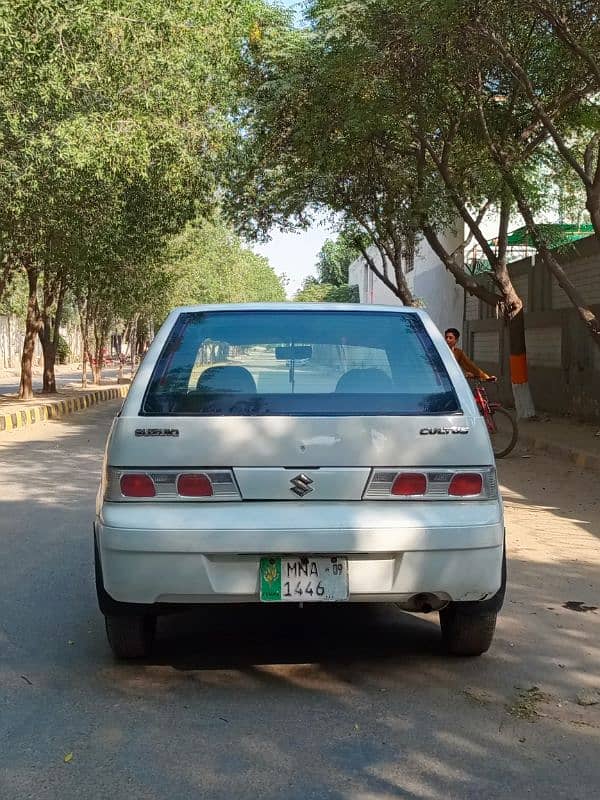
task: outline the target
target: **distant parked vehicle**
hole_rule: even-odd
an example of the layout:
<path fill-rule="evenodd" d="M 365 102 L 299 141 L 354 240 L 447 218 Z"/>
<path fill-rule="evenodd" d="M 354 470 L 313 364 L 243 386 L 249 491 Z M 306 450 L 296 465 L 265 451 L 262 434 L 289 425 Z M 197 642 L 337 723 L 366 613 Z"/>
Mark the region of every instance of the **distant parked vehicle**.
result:
<path fill-rule="evenodd" d="M 95 521 L 96 584 L 110 645 L 118 658 L 142 657 L 151 650 L 157 614 L 198 604 L 389 602 L 413 612 L 439 611 L 443 639 L 451 654 L 478 655 L 489 649 L 505 589 L 504 526 L 493 455 L 485 421 L 452 353 L 426 314 L 415 309 L 331 304 L 192 306 L 174 310 L 150 346 L 109 435 Z"/>

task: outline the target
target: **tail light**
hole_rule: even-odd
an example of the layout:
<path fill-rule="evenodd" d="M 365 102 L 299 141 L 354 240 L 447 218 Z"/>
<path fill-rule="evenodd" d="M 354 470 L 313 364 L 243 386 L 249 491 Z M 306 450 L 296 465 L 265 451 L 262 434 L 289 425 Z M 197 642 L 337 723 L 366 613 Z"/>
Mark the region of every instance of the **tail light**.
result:
<path fill-rule="evenodd" d="M 401 473 L 397 475 L 391 488 L 391 494 L 397 496 L 416 496 L 425 495 L 427 488 L 427 478 L 425 474 L 421 473 Z"/>
<path fill-rule="evenodd" d="M 150 498 L 156 496 L 156 491 L 154 483 L 152 479 L 149 475 L 142 473 L 131 473 L 121 475 L 120 480 L 120 490 L 123 497 L 132 498 Z"/>
<path fill-rule="evenodd" d="M 180 474 L 177 478 L 177 491 L 180 496 L 187 497 L 211 497 L 213 494 L 212 484 L 209 477 L 205 474 L 185 473 L 187 474 Z"/>
<path fill-rule="evenodd" d="M 483 487 L 483 479 L 481 473 L 459 473 L 454 475 L 448 488 L 448 494 L 457 497 L 476 496 L 480 495 Z"/>
<path fill-rule="evenodd" d="M 145 501 L 157 502 L 161 501 L 188 502 L 236 501 L 242 499 L 231 470 L 175 470 L 171 469 L 159 470 L 145 470 L 108 467 L 105 486 L 105 499 L 112 502 Z"/>
<path fill-rule="evenodd" d="M 494 467 L 466 468 L 426 469 L 419 471 L 407 468 L 399 469 L 373 470 L 363 497 L 365 499 L 406 500 L 476 500 L 494 499 L 498 497 L 496 471 Z"/>

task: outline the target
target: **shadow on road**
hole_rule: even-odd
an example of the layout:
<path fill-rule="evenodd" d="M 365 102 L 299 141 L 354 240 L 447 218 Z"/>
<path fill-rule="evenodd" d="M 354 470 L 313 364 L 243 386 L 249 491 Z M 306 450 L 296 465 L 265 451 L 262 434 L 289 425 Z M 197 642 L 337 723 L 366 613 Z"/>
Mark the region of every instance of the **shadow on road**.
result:
<path fill-rule="evenodd" d="M 509 588 L 492 651 L 480 659 L 450 659 L 443 653 L 436 615 L 416 617 L 386 606 L 212 607 L 160 618 L 155 652 L 147 661 L 128 665 L 112 661 L 94 598 L 91 525 L 109 409 L 97 409 L 56 423 L 57 436 L 44 437 L 33 428 L 27 438 L 0 439 L 0 562 L 3 566 L 0 599 L 0 795 L 3 800 L 82 800 L 110 797 L 132 800 L 228 800 L 283 797 L 287 800 L 460 800 L 520 797 L 584 800 L 597 796 L 598 708 L 581 708 L 575 693 L 596 681 L 599 654 L 598 611 L 582 613 L 563 607 L 570 600 L 598 606 L 598 561 L 590 549 L 599 535 L 597 507 L 588 501 L 595 484 L 575 472 L 567 477 L 548 460 L 526 467 L 518 460 L 502 466 L 504 484 L 509 486 Z M 520 717 L 519 698 L 536 686 L 543 695 L 531 718 Z M 572 494 L 572 503 L 560 500 L 561 481 Z M 62 761 L 67 751 L 75 752 L 72 764 Z"/>
<path fill-rule="evenodd" d="M 161 618 L 154 652 L 150 662 L 154 664 L 168 664 L 180 670 L 241 669 L 254 665 L 272 665 L 317 663 L 324 667 L 366 660 L 401 662 L 408 657 L 443 655 L 437 614 L 431 614 L 430 619 L 417 618 L 390 606 L 363 606 L 355 604 L 350 606 L 322 607 L 283 607 L 248 606 L 210 607 Z"/>

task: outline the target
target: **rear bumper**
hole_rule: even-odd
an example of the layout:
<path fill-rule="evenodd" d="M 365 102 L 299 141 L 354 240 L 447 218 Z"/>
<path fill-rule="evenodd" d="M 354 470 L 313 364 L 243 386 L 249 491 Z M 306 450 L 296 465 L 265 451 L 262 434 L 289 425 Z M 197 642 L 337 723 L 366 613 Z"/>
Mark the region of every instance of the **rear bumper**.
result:
<path fill-rule="evenodd" d="M 229 503 L 193 505 L 105 504 L 95 526 L 105 591 L 117 602 L 141 604 L 170 603 L 232 603 L 255 602 L 259 599 L 259 562 L 261 555 L 338 554 L 348 556 L 350 601 L 361 602 L 399 602 L 410 606 L 410 598 L 422 593 L 434 594 L 442 601 L 473 601 L 492 596 L 500 589 L 504 533 L 501 507 L 498 502 L 402 503 L 362 502 L 347 503 Z"/>

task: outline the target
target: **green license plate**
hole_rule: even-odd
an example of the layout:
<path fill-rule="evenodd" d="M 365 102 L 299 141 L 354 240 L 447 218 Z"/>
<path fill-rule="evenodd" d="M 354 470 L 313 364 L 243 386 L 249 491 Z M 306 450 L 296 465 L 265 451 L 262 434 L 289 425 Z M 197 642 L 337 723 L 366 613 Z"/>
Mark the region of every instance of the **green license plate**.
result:
<path fill-rule="evenodd" d="M 260 599 L 264 602 L 336 602 L 348 600 L 348 565 L 346 556 L 336 556 L 334 557 L 263 557 L 260 561 Z"/>

